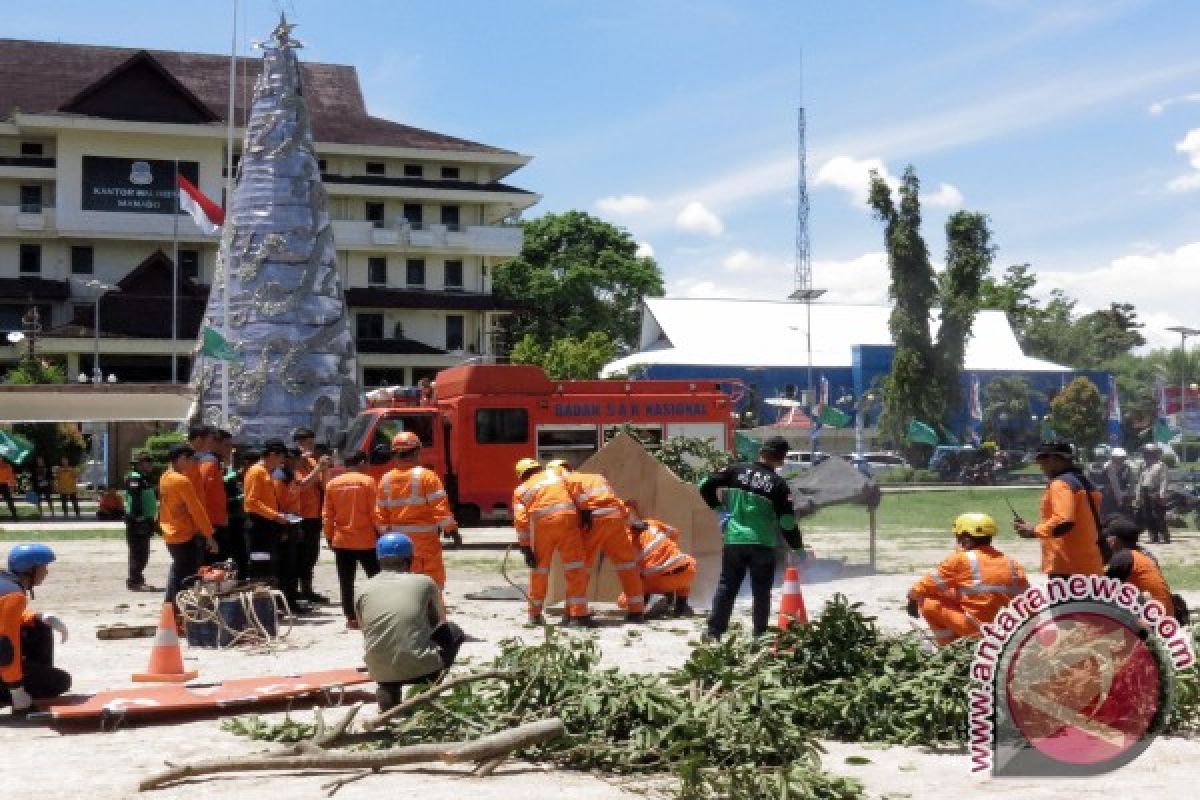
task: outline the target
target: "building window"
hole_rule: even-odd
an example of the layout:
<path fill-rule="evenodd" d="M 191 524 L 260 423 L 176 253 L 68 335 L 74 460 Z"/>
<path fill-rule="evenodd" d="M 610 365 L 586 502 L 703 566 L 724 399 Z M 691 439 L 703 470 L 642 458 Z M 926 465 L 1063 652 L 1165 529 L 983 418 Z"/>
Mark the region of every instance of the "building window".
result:
<path fill-rule="evenodd" d="M 94 271 L 94 251 L 92 246 L 73 246 L 71 249 L 71 270 L 72 274 L 81 275 L 91 275 Z"/>
<path fill-rule="evenodd" d="M 178 251 L 179 259 L 180 278 L 194 281 L 198 280 L 200 276 L 199 265 L 199 252 L 195 250 L 186 250 L 182 249 Z"/>
<path fill-rule="evenodd" d="M 26 157 L 40 157 L 44 155 L 44 144 L 36 142 L 21 142 L 20 147 L 20 155 Z"/>
<path fill-rule="evenodd" d="M 42 186 L 38 185 L 22 185 L 20 188 L 20 211 L 23 213 L 41 213 L 43 204 L 42 199 Z"/>
<path fill-rule="evenodd" d="M 465 320 L 462 315 L 448 315 L 446 318 L 446 349 L 450 351 L 461 350 L 464 348 L 464 336 Z"/>
<path fill-rule="evenodd" d="M 365 214 L 366 220 L 372 223 L 375 228 L 383 228 L 385 217 L 385 205 L 381 202 L 365 202 Z"/>
<path fill-rule="evenodd" d="M 41 246 L 34 244 L 21 244 L 19 248 L 19 272 L 22 274 L 41 274 Z"/>
<path fill-rule="evenodd" d="M 460 260 L 449 260 L 444 262 L 444 286 L 448 289 L 461 289 L 463 286 L 463 262 Z"/>
<path fill-rule="evenodd" d="M 480 444 L 520 444 L 529 440 L 529 420 L 528 411 L 523 408 L 476 409 L 475 416 L 476 441 Z"/>
<path fill-rule="evenodd" d="M 383 339 L 383 331 L 384 325 L 383 314 L 379 313 L 358 313 L 356 316 L 356 338 L 362 340 L 378 340 Z"/>
<path fill-rule="evenodd" d="M 378 176 L 384 176 L 386 172 L 385 162 L 366 162 L 365 169 L 367 175 Z"/>
<path fill-rule="evenodd" d="M 441 224 L 446 225 L 449 230 L 458 230 L 460 225 L 460 210 L 459 206 L 441 206 Z"/>
<path fill-rule="evenodd" d="M 420 204 L 407 203 L 403 205 L 403 216 L 412 228 L 417 229 L 421 228 L 423 221 L 423 206 Z"/>
<path fill-rule="evenodd" d="M 318 166 L 319 172 L 323 174 L 327 172 L 327 161 L 324 159 L 318 159 Z"/>
<path fill-rule="evenodd" d="M 94 323 L 95 307 L 94 303 L 78 303 L 72 305 L 73 315 L 73 323 L 78 324 L 92 326 Z"/>
<path fill-rule="evenodd" d="M 393 338 L 397 340 L 401 340 L 405 338 L 405 329 L 402 321 L 398 320 L 394 323 L 393 332 Z"/>
<path fill-rule="evenodd" d="M 443 166 L 441 169 L 441 177 L 445 180 L 458 180 L 460 177 L 460 167 Z"/>
<path fill-rule="evenodd" d="M 370 257 L 368 260 L 368 284 L 374 286 L 385 286 L 387 283 L 387 261 L 386 257 Z"/>
<path fill-rule="evenodd" d="M 403 168 L 403 173 L 404 177 L 417 178 L 422 178 L 424 174 L 423 166 L 418 164 L 405 164 Z"/>
<path fill-rule="evenodd" d="M 406 264 L 406 284 L 409 286 L 424 287 L 426 282 L 425 271 L 425 260 L 420 258 L 415 259 L 407 259 Z"/>

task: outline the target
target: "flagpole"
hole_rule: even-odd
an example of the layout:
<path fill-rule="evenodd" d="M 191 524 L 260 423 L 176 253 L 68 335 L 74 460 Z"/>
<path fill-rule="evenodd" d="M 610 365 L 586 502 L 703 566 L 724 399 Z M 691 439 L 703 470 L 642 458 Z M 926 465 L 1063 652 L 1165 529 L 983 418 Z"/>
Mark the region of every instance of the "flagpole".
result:
<path fill-rule="evenodd" d="M 237 17 L 238 5 L 237 0 L 233 0 L 230 70 L 227 113 L 227 147 L 224 203 L 227 218 L 232 207 L 232 195 L 234 187 L 234 167 L 233 160 L 235 92 L 237 49 Z M 222 265 L 221 332 L 226 341 L 230 341 L 229 318 L 230 271 L 227 256 Z M 221 419 L 224 426 L 229 428 L 229 385 L 230 377 L 228 360 L 223 358 L 220 360 L 221 376 Z M 222 230 L 221 239 L 225 239 L 225 234 Z"/>
<path fill-rule="evenodd" d="M 178 219 L 180 211 L 179 160 L 174 159 L 174 199 L 172 260 L 173 264 L 172 273 L 171 374 L 171 383 L 178 384 L 178 364 L 177 345 L 178 323 L 179 253 L 178 240 Z"/>

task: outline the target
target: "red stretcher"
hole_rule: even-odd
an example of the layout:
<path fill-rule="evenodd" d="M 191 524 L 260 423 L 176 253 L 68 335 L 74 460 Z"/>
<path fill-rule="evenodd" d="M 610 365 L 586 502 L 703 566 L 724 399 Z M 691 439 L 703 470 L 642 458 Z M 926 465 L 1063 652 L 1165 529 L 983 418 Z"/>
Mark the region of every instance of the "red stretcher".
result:
<path fill-rule="evenodd" d="M 332 670 L 287 676 L 267 676 L 233 679 L 214 685 L 177 684 L 133 686 L 125 689 L 109 690 L 93 695 L 70 695 L 37 702 L 42 713 L 38 716 L 56 721 L 73 721 L 144 718 L 192 713 L 220 711 L 270 704 L 320 693 L 337 692 L 348 687 L 372 682 L 364 668 Z"/>

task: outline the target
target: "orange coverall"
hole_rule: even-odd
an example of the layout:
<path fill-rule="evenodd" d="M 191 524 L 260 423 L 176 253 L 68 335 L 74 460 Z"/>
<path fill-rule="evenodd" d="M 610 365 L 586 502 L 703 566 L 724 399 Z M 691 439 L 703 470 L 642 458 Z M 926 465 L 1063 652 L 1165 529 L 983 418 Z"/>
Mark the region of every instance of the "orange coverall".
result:
<path fill-rule="evenodd" d="M 560 473 L 552 470 L 543 470 L 536 473 L 514 490 L 512 507 L 519 544 L 532 549 L 537 564 L 530 574 L 529 593 L 529 612 L 531 616 L 541 614 L 548 589 L 550 567 L 554 553 L 559 552 L 566 580 L 566 608 L 568 616 L 581 617 L 588 615 L 587 587 L 588 581 L 577 507 Z"/>
<path fill-rule="evenodd" d="M 577 507 L 591 512 L 592 522 L 590 529 L 581 530 L 586 566 L 590 572 L 599 552 L 603 552 L 612 563 L 622 587 L 626 605 L 620 606 L 634 613 L 644 612 L 643 583 L 638 573 L 637 556 L 629 536 L 627 507 L 615 494 L 606 478 L 602 475 L 576 472 L 568 472 L 563 477 L 566 486 Z"/>
<path fill-rule="evenodd" d="M 929 625 L 932 633 L 940 647 L 960 638 L 979 636 L 981 626 L 992 622 L 998 613 L 1016 596 L 1027 589 L 1029 584 L 1024 569 L 1012 558 L 987 545 L 969 550 L 957 550 L 938 565 L 935 571 L 919 580 L 909 591 L 909 599 L 916 601 L 921 615 Z"/>
<path fill-rule="evenodd" d="M 1049 575 L 1101 575 L 1105 569 L 1098 543 L 1098 533 L 1095 519 L 1082 483 L 1075 472 L 1065 472 L 1052 479 L 1046 489 L 1042 498 L 1039 523 L 1035 527 L 1036 536 L 1041 540 L 1042 570 Z M 1092 492 L 1092 502 L 1098 510 L 1102 498 L 1099 492 Z"/>
<path fill-rule="evenodd" d="M 674 594 L 679 597 L 687 598 L 696 576 L 697 566 L 694 558 L 682 552 L 678 546 L 679 532 L 676 528 L 658 520 L 646 519 L 647 529 L 643 531 L 630 530 L 631 543 L 635 549 L 637 565 L 640 573 L 643 590 L 646 596 L 657 594 L 667 595 Z M 619 607 L 625 608 L 626 599 L 624 593 L 618 600 Z"/>
<path fill-rule="evenodd" d="M 442 553 L 441 534 L 455 531 L 458 527 L 451 510 L 447 494 L 439 476 L 422 466 L 407 468 L 396 468 L 385 474 L 379 485 L 376 506 L 376 519 L 381 534 L 403 533 L 412 540 L 414 553 L 411 571 L 431 577 L 440 589 L 444 589 L 446 577 Z"/>
<path fill-rule="evenodd" d="M 197 458 L 198 463 L 195 469 L 200 484 L 197 491 L 213 526 L 222 527 L 228 524 L 228 515 L 224 481 L 224 471 L 215 455 L 206 453 Z"/>
<path fill-rule="evenodd" d="M 304 519 L 316 519 L 322 516 L 321 484 L 319 479 L 306 486 L 301 486 L 300 482 L 309 476 L 317 467 L 317 462 L 310 455 L 305 455 L 298 459 L 294 468 L 295 479 L 290 486 L 289 510 Z"/>
<path fill-rule="evenodd" d="M 192 540 L 195 536 L 200 535 L 211 538 L 213 534 L 213 526 L 202 503 L 196 493 L 194 484 L 183 474 L 169 469 L 160 479 L 159 488 L 159 523 L 164 542 L 168 544 L 180 544 Z"/>
<path fill-rule="evenodd" d="M 24 675 L 22 663 L 22 643 L 21 630 L 24 625 L 32 624 L 38 615 L 27 610 L 27 599 L 26 592 L 16 581 L 15 576 L 5 572 L 0 574 L 0 684 L 10 689 L 21 686 Z"/>
<path fill-rule="evenodd" d="M 347 472 L 336 477 L 326 485 L 322 514 L 324 534 L 331 547 L 340 549 L 373 550 L 378 537 L 375 521 L 375 511 L 377 499 L 377 484 L 373 478 L 363 473 Z"/>

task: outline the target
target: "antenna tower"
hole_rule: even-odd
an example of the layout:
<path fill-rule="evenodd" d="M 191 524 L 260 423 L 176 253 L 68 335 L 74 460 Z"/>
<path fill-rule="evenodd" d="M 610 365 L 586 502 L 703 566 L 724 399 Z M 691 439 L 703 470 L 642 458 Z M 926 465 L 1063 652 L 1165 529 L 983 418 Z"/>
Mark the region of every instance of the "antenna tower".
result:
<path fill-rule="evenodd" d="M 809 199 L 807 190 L 806 167 L 806 120 L 804 106 L 799 106 L 798 111 L 797 129 L 798 135 L 798 147 L 797 210 L 795 240 L 795 261 L 794 290 L 808 296 L 812 289 L 812 276 L 809 231 Z"/>

